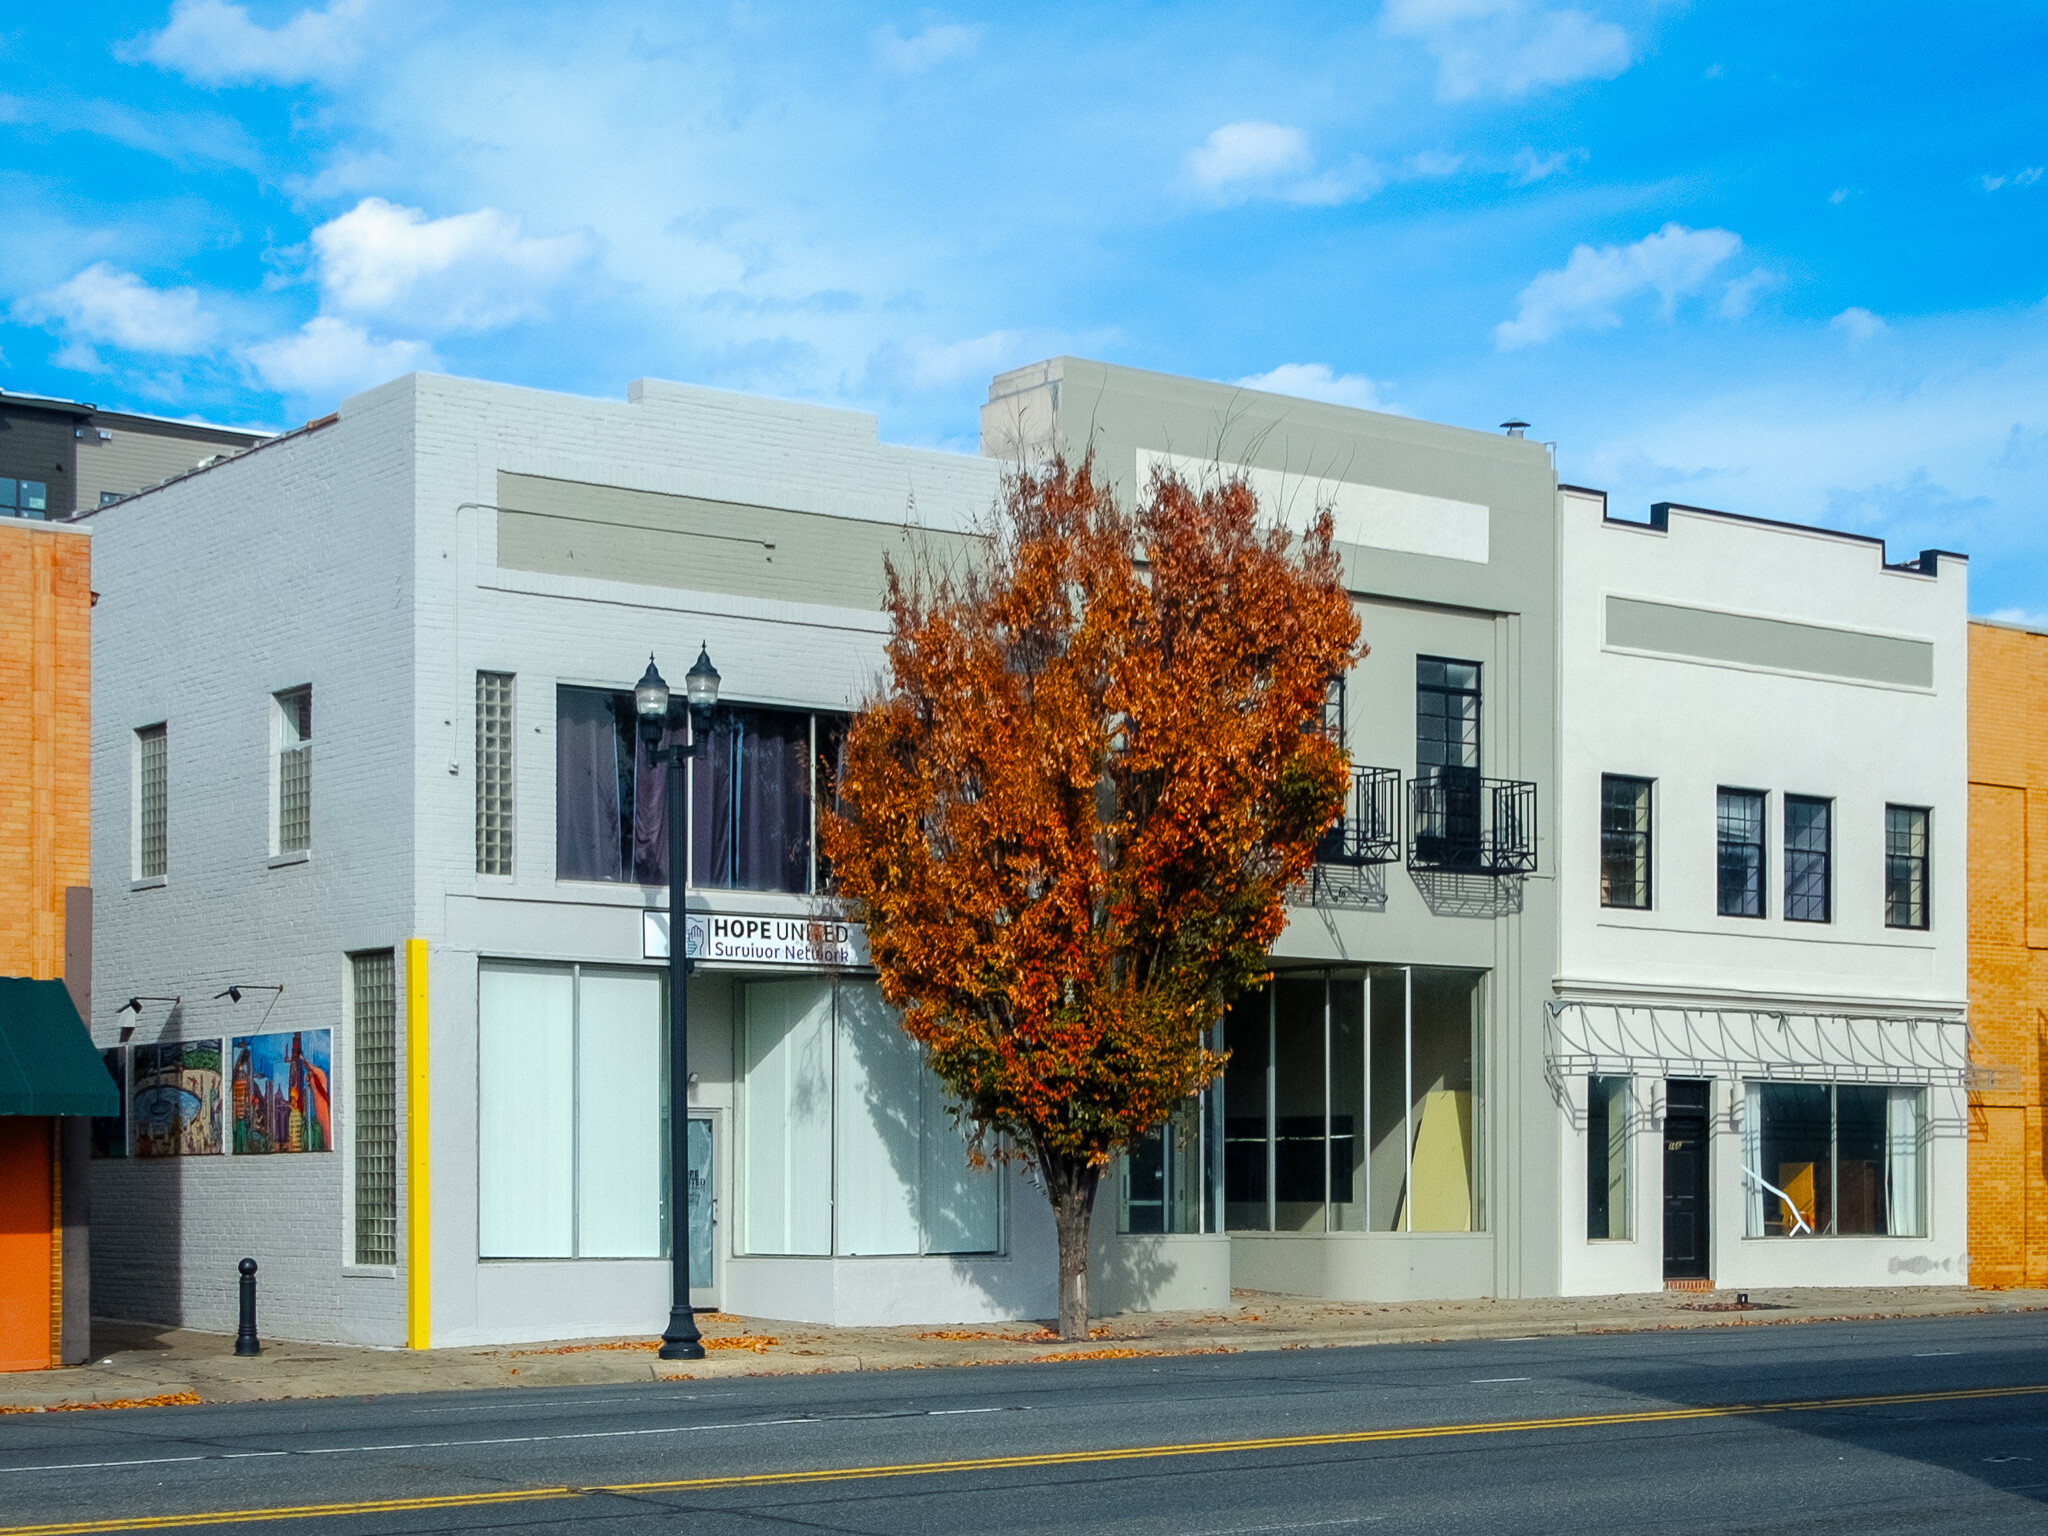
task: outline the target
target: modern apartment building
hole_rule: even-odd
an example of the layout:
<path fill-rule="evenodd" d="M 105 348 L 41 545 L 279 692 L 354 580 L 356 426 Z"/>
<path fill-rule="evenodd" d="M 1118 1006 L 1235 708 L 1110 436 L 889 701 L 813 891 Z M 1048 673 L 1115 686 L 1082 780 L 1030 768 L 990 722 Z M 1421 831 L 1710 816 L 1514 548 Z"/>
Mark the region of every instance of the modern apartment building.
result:
<path fill-rule="evenodd" d="M 1941 550 L 1889 565 L 1881 541 L 1661 503 L 1642 521 L 1614 517 L 1599 491 L 1561 491 L 1559 957 L 1544 1051 L 1557 1142 L 1571 1171 L 1560 1205 L 1564 1292 L 1609 1293 L 1661 1287 L 1963 1283 L 1971 1274 L 1965 1138 L 1970 805 L 1966 786 L 1967 562 Z"/>
<path fill-rule="evenodd" d="M 53 521 L 103 505 L 264 441 L 264 434 L 135 413 L 103 410 L 89 403 L 0 392 L 0 516 Z"/>

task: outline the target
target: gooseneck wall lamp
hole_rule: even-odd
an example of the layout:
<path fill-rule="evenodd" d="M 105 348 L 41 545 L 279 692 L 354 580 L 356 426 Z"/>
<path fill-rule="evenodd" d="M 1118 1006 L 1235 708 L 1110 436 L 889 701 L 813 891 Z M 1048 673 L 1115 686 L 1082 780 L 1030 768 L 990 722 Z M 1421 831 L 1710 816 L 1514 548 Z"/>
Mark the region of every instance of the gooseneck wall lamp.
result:
<path fill-rule="evenodd" d="M 689 820 L 686 807 L 685 763 L 700 753 L 708 739 L 721 679 L 703 646 L 685 677 L 684 699 L 676 699 L 651 658 L 633 693 L 639 733 L 652 761 L 666 766 L 664 808 L 667 824 L 669 895 L 669 1130 L 672 1291 L 671 1316 L 658 1353 L 661 1359 L 702 1359 L 705 1353 L 690 1301 L 691 1213 L 688 1160 L 688 976 L 691 968 L 685 927 L 689 850 Z M 664 746 L 662 741 L 687 723 L 687 739 Z"/>

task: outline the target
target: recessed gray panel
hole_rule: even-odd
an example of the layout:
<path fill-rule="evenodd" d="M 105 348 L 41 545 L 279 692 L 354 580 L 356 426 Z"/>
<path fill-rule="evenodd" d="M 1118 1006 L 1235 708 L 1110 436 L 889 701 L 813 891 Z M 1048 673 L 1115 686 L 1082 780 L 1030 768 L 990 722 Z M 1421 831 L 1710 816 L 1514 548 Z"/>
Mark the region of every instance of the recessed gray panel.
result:
<path fill-rule="evenodd" d="M 1927 641 L 1747 616 L 1610 595 L 1606 600 L 1606 641 L 1607 645 L 1751 666 L 1923 688 L 1933 686 L 1933 644 Z"/>
<path fill-rule="evenodd" d="M 498 564 L 504 568 L 874 611 L 884 595 L 884 556 L 907 568 L 926 558 L 942 564 L 961 559 L 976 541 L 963 535 L 863 520 L 502 472 L 499 477 Z"/>

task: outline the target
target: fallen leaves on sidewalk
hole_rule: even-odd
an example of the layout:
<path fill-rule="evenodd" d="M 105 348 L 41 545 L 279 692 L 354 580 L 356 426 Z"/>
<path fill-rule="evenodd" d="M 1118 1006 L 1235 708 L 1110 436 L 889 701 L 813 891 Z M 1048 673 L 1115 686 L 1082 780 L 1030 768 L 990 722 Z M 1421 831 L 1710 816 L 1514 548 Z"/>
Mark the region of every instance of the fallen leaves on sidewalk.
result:
<path fill-rule="evenodd" d="M 1145 1357 L 1175 1357 L 1187 1355 L 1225 1354 L 1241 1352 L 1232 1346 L 1207 1346 L 1173 1349 L 1139 1349 L 1123 1347 L 1044 1354 L 1033 1357 L 1032 1364 L 1071 1360 L 1118 1359 Z"/>
<path fill-rule="evenodd" d="M 119 1409 L 198 1405 L 203 1401 L 199 1395 L 188 1390 L 148 1397 L 92 1401 L 64 1402 L 40 1406 L 24 1406 L 0 1405 L 0 1414 L 9 1414 Z"/>
<path fill-rule="evenodd" d="M 781 1341 L 773 1336 L 738 1335 L 721 1337 L 703 1337 L 702 1342 L 706 1350 L 729 1349 L 750 1349 L 757 1353 L 765 1354 L 769 1346 L 777 1344 Z"/>

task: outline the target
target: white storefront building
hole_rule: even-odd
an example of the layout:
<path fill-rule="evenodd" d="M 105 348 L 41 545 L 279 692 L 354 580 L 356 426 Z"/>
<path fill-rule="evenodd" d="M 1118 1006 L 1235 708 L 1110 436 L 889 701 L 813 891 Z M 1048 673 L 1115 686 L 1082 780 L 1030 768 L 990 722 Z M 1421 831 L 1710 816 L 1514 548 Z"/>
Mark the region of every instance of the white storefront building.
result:
<path fill-rule="evenodd" d="M 1948 558 L 1894 571 L 1867 542 L 1675 511 L 1654 530 L 1604 522 L 1598 496 L 1560 490 L 1542 444 L 1060 359 L 995 381 L 979 457 L 879 444 L 872 416 L 645 381 L 623 403 L 418 375 L 352 397 L 334 417 L 94 513 L 94 1033 L 130 1092 L 126 1127 L 101 1128 L 92 1267 L 98 1315 L 231 1327 L 236 1259 L 259 1259 L 267 1328 L 297 1338 L 450 1344 L 655 1332 L 668 1306 L 664 784 L 634 742 L 629 691 L 651 652 L 675 682 L 704 645 L 723 675 L 720 724 L 690 776 L 690 1189 L 694 1299 L 747 1315 L 838 1323 L 956 1323 L 1053 1313 L 1054 1239 L 1043 1196 L 1019 1170 L 975 1170 L 936 1085 L 878 997 L 859 933 L 822 902 L 814 813 L 844 717 L 880 675 L 882 563 L 964 555 L 1012 450 L 1087 446 L 1126 496 L 1169 454 L 1243 460 L 1279 512 L 1334 500 L 1345 572 L 1373 651 L 1333 694 L 1328 721 L 1354 753 L 1354 798 L 1274 957 L 1277 979 L 1220 1027 L 1229 1076 L 1103 1185 L 1091 1279 L 1096 1310 L 1223 1306 L 1234 1286 L 1345 1298 L 1538 1295 L 1662 1286 L 1669 1128 L 1700 1121 L 1703 1271 L 1724 1284 L 1962 1278 L 1963 579 Z M 1647 784 L 1643 905 L 1602 905 L 1604 777 Z M 1759 814 L 1760 919 L 1717 914 L 1717 794 Z M 1920 812 L 1922 928 L 1886 926 L 1886 821 Z M 1821 921 L 1784 913 L 1786 807 L 1798 801 L 1802 902 L 1813 897 L 1814 805 L 1827 805 Z M 1773 1198 L 1825 1233 L 1781 1240 Z M 1825 1096 L 1827 1158 L 1813 1152 L 1813 1088 Z"/>
<path fill-rule="evenodd" d="M 1561 1290 L 1595 1295 L 1711 1281 L 1721 1287 L 1960 1283 L 1966 1280 L 1966 562 L 1941 551 L 1889 566 L 1880 541 L 1660 503 L 1643 522 L 1610 517 L 1603 494 L 1563 487 L 1561 501 L 1559 969 L 1544 1048 L 1567 1166 Z"/>

